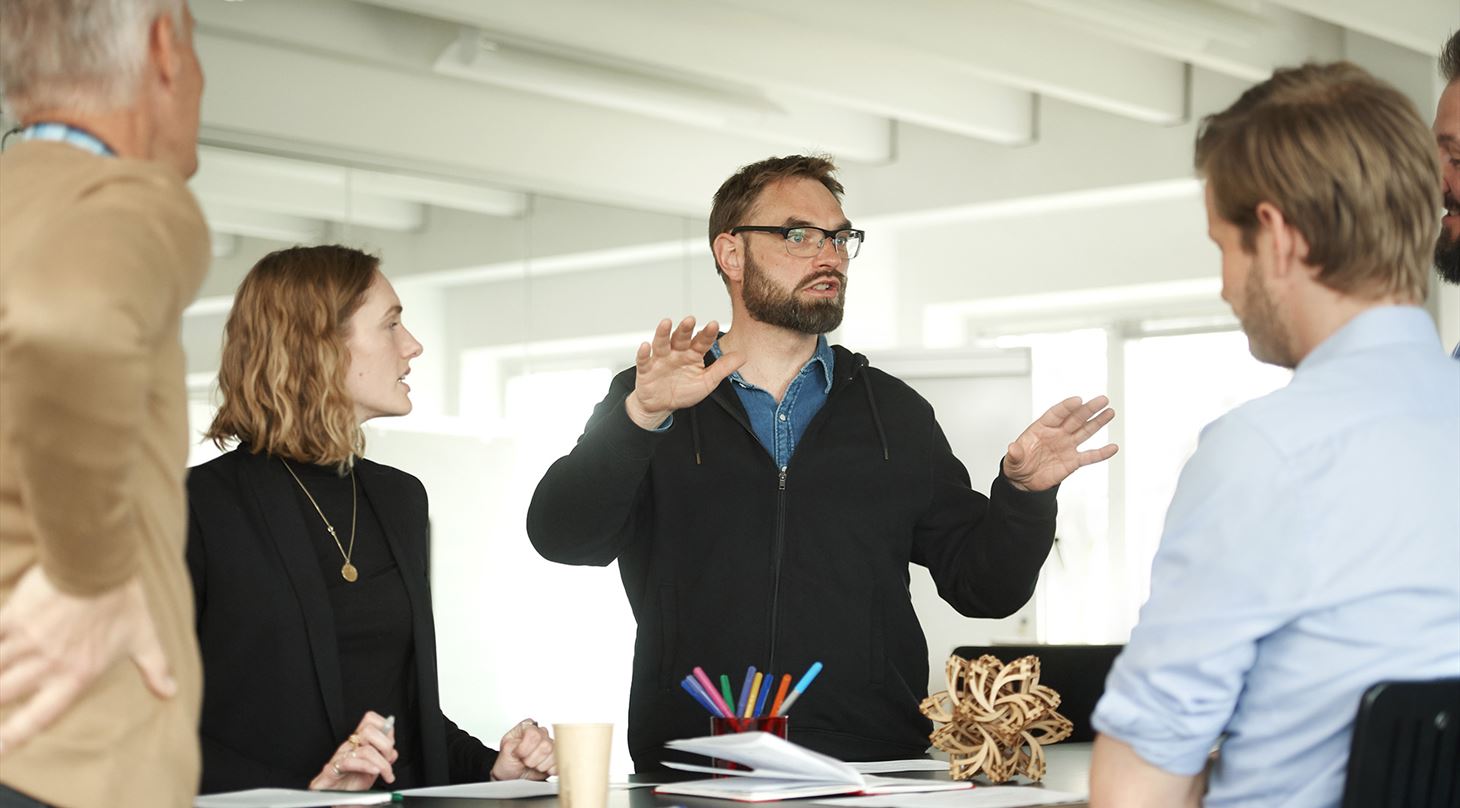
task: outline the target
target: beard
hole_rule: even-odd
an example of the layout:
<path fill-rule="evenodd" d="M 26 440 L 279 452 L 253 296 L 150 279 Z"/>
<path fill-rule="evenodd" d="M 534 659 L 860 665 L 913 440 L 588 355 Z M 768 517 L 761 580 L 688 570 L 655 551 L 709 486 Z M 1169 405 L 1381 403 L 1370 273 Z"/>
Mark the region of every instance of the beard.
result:
<path fill-rule="evenodd" d="M 1452 236 L 1442 224 L 1440 233 L 1437 239 L 1434 251 L 1434 265 L 1437 272 L 1444 281 L 1453 284 L 1460 284 L 1460 237 Z M 1446 209 L 1452 211 L 1460 208 L 1454 199 L 1447 194 L 1445 199 Z"/>
<path fill-rule="evenodd" d="M 846 275 L 833 271 L 819 272 L 809 276 L 794 288 L 789 291 L 778 287 L 767 273 L 762 270 L 747 253 L 742 291 L 743 302 L 749 315 L 759 322 L 805 334 L 820 335 L 836 329 L 843 319 L 846 289 Z M 801 300 L 796 295 L 795 291 L 828 278 L 838 281 L 838 293 L 834 299 Z"/>
<path fill-rule="evenodd" d="M 1291 334 L 1282 317 L 1260 270 L 1255 265 L 1250 271 L 1243 294 L 1243 312 L 1238 318 L 1249 340 L 1249 349 L 1253 356 L 1260 361 L 1293 370 L 1297 363 L 1293 355 Z"/>

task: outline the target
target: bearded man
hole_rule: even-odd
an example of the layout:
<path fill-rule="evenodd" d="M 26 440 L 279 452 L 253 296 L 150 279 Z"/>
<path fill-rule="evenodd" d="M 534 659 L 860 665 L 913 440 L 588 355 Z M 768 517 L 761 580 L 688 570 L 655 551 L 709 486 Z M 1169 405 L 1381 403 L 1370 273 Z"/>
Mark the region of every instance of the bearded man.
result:
<path fill-rule="evenodd" d="M 604 566 L 616 560 L 637 625 L 629 714 L 629 746 L 639 772 L 659 767 L 665 741 L 704 734 L 704 714 L 680 691 L 679 680 L 696 665 L 721 672 L 749 664 L 776 676 L 826 664 L 814 696 L 797 702 L 791 740 L 845 760 L 900 759 L 924 754 L 932 725 L 917 712 L 927 681 L 927 645 L 907 590 L 909 562 L 928 567 L 942 597 L 967 617 L 1007 617 L 1028 602 L 1054 537 L 1056 486 L 1076 468 L 1112 457 L 1115 445 L 1082 452 L 1077 447 L 1114 417 L 1105 397 L 1058 403 L 1012 442 L 988 497 L 972 489 L 929 404 L 905 383 L 869 365 L 866 358 L 825 339 L 841 322 L 850 265 L 865 237 L 843 213 L 834 165 L 824 157 L 788 156 L 744 166 L 717 191 L 708 225 L 712 251 L 732 304 L 733 328 L 722 334 L 713 320 L 696 333 L 694 317 L 663 321 L 597 407 L 575 449 L 552 466 L 538 486 L 528 516 L 528 535 L 543 557 L 563 563 Z"/>

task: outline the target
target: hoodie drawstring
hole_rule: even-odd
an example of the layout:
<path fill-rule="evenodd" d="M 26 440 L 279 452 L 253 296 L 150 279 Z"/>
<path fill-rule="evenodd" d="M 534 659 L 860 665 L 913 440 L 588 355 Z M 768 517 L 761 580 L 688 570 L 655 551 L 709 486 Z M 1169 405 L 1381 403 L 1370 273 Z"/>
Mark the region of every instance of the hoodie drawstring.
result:
<path fill-rule="evenodd" d="M 870 381 L 870 374 L 864 372 L 860 374 L 867 396 L 873 421 L 882 446 L 884 462 L 890 460 L 889 448 L 885 432 L 872 389 Z"/>

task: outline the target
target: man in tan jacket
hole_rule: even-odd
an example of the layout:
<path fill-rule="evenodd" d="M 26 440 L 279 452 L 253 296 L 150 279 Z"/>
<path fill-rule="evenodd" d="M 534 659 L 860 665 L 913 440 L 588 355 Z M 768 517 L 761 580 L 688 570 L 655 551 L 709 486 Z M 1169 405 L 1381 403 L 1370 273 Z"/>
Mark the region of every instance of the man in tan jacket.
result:
<path fill-rule="evenodd" d="M 209 259 L 207 229 L 184 180 L 194 172 L 202 74 L 192 43 L 192 19 L 183 0 L 0 0 L 0 85 L 24 129 L 0 158 L 0 806 L 189 806 L 197 787 L 199 760 L 196 728 L 202 686 L 184 551 L 187 425 L 179 315 L 195 294 Z"/>

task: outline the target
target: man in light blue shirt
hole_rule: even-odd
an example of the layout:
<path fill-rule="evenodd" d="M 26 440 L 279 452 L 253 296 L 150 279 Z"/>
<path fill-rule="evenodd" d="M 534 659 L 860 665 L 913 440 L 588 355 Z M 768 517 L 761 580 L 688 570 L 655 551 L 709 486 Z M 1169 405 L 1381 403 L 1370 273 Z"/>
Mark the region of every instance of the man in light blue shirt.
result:
<path fill-rule="evenodd" d="M 1179 481 L 1152 570 L 1151 594 L 1093 717 L 1098 736 L 1091 771 L 1091 806 L 1319 808 L 1340 804 L 1353 722 L 1364 689 L 1383 679 L 1428 679 L 1460 675 L 1460 364 L 1447 358 L 1429 316 L 1417 306 L 1426 296 L 1438 175 L 1431 137 L 1408 100 L 1356 67 L 1342 63 L 1283 70 L 1201 125 L 1195 166 L 1205 179 L 1210 236 L 1222 252 L 1223 294 L 1240 320 L 1256 358 L 1296 370 L 1288 387 L 1236 409 L 1208 427 Z"/>

